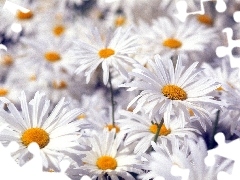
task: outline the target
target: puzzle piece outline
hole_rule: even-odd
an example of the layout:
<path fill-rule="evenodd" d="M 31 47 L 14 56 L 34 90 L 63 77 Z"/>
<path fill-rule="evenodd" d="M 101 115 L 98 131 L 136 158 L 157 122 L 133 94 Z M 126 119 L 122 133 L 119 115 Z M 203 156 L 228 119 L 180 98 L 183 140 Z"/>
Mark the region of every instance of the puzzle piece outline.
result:
<path fill-rule="evenodd" d="M 180 20 L 183 21 L 185 21 L 186 17 L 190 15 L 199 14 L 203 14 L 205 13 L 204 2 L 210 2 L 208 1 L 216 2 L 216 3 L 215 7 L 217 11 L 221 13 L 225 11 L 227 7 L 225 2 L 223 1 L 225 0 L 200 0 L 200 10 L 196 11 L 188 12 L 187 1 L 185 0 L 180 0 L 176 2 L 176 8 L 178 12 L 178 13 L 174 15 Z"/>

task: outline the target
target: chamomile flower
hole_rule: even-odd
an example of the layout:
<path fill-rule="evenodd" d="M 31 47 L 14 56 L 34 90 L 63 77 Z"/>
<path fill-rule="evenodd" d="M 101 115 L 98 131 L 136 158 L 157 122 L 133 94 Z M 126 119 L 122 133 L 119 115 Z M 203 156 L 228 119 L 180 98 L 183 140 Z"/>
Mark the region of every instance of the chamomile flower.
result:
<path fill-rule="evenodd" d="M 74 69 L 76 67 L 72 67 L 69 63 L 69 59 L 71 56 L 71 54 L 69 54 L 69 50 L 72 46 L 72 43 L 70 39 L 64 36 L 62 36 L 56 39 L 56 38 L 48 34 L 40 34 L 33 40 L 29 38 L 22 38 L 21 40 L 26 47 L 27 47 L 26 52 L 26 56 L 21 58 L 22 62 L 26 64 L 26 66 L 38 65 L 39 66 L 38 71 L 38 73 L 43 74 L 47 73 L 47 71 L 50 73 L 66 73 L 70 74 Z"/>
<path fill-rule="evenodd" d="M 115 136 L 115 130 L 109 131 L 105 129 L 102 133 L 94 134 L 88 141 L 91 148 L 89 151 L 83 152 L 86 156 L 82 160 L 85 164 L 79 168 L 88 171 L 88 175 L 93 179 L 105 179 L 109 178 L 118 180 L 120 176 L 125 179 L 132 180 L 136 179 L 129 173 L 132 172 L 138 174 L 142 172 L 139 168 L 135 167 L 139 162 L 136 157 L 136 156 L 132 154 L 132 149 L 127 146 L 123 146 L 123 136 Z"/>
<path fill-rule="evenodd" d="M 141 154 L 147 151 L 147 150 L 150 146 L 151 141 L 153 141 L 155 136 L 157 132 L 157 127 L 155 120 L 151 120 L 147 115 L 143 113 L 139 114 L 133 114 L 132 112 L 126 111 L 122 111 L 119 113 L 125 117 L 123 118 L 122 118 L 117 121 L 120 125 L 122 131 L 127 135 L 125 140 L 125 144 L 127 145 L 136 142 L 136 145 L 134 149 L 134 153 Z M 177 136 L 178 137 L 182 137 L 187 136 L 190 138 L 197 140 L 197 137 L 195 133 L 199 133 L 197 129 L 192 128 L 187 125 L 181 128 L 181 124 L 179 122 L 178 118 L 175 117 L 173 121 L 172 120 L 168 128 L 167 129 L 164 123 L 160 129 L 158 141 L 162 139 L 173 139 Z"/>
<path fill-rule="evenodd" d="M 106 129 L 110 131 L 114 128 L 117 135 L 125 134 L 124 130 L 123 132 L 122 129 L 122 123 L 120 126 L 120 121 L 118 121 L 120 115 L 119 114 L 119 106 L 115 111 L 115 115 L 114 115 L 116 120 L 115 121 L 113 125 L 111 108 L 109 107 L 107 110 L 107 112 L 103 112 L 94 110 L 87 110 L 87 113 L 86 118 L 83 122 L 83 126 L 90 131 L 101 132 L 104 130 L 102 129 Z"/>
<path fill-rule="evenodd" d="M 156 179 L 159 177 L 165 177 L 163 178 L 174 180 L 179 178 L 173 176 L 170 172 L 171 172 L 171 168 L 173 165 L 177 165 L 182 168 L 185 168 L 189 166 L 189 163 L 186 157 L 187 157 L 187 147 L 179 144 L 178 140 L 174 140 L 170 141 L 170 145 L 167 140 L 162 140 L 161 144 L 157 143 L 157 144 L 153 142 L 151 144 L 154 150 L 154 151 L 150 152 L 150 154 L 143 154 L 142 157 L 142 163 L 141 165 L 142 169 L 147 171 L 147 172 L 138 176 L 138 178 L 142 179 L 143 180 Z"/>
<path fill-rule="evenodd" d="M 37 21 L 41 18 L 41 13 L 40 2 L 38 1 L 20 0 L 22 1 L 16 0 L 11 0 L 11 3 L 15 3 L 17 6 L 17 8 L 13 8 L 12 10 L 14 14 L 14 16 L 10 17 L 9 18 L 13 19 L 14 23 L 15 23 L 20 26 L 24 32 L 24 33 L 29 35 L 33 33 L 34 33 L 35 26 L 37 25 Z"/>
<path fill-rule="evenodd" d="M 215 63 L 213 65 L 218 67 L 212 67 L 210 64 L 204 63 L 201 67 L 205 68 L 204 74 L 207 76 L 215 77 L 221 84 L 221 86 L 215 91 L 214 96 L 224 101 L 228 104 L 228 108 L 235 109 L 238 107 L 239 92 L 240 88 L 240 84 L 238 80 L 239 76 L 239 68 L 232 68 L 230 65 L 230 59 L 228 58 L 225 58 L 221 59 L 216 59 Z"/>
<path fill-rule="evenodd" d="M 152 71 L 138 64 L 135 65 L 135 68 L 131 74 L 136 79 L 131 82 L 123 85 L 122 86 L 130 88 L 127 90 L 139 90 L 142 92 L 130 102 L 129 105 L 130 107 L 134 102 L 138 102 L 133 112 L 135 113 L 139 111 L 143 108 L 150 117 L 154 117 L 158 114 L 163 114 L 166 127 L 169 127 L 171 119 L 171 115 L 179 116 L 183 124 L 187 119 L 188 121 L 190 115 L 189 110 L 193 111 L 194 114 L 199 117 L 205 117 L 209 119 L 210 112 L 209 112 L 204 108 L 207 106 L 215 108 L 220 108 L 221 102 L 214 100 L 212 96 L 206 95 L 209 93 L 218 88 L 220 84 L 216 82 L 216 80 L 210 77 L 202 77 L 199 80 L 198 76 L 202 69 L 197 70 L 196 67 L 198 63 L 197 62 L 193 63 L 190 67 L 186 68 L 182 63 L 181 59 L 177 60 L 175 69 L 171 59 L 161 59 L 159 55 L 155 55 L 155 62 L 150 60 L 149 64 Z M 205 124 L 200 120 L 201 125 L 205 128 Z"/>
<path fill-rule="evenodd" d="M 148 170 L 148 172 L 139 176 L 142 180 L 146 180 L 159 177 L 165 177 L 163 178 L 174 180 L 179 178 L 171 175 L 170 171 L 172 166 L 176 165 L 181 168 L 190 170 L 189 174 L 189 178 L 198 180 L 207 179 L 217 179 L 218 172 L 223 171 L 230 172 L 232 164 L 232 160 L 227 160 L 216 156 L 216 161 L 214 165 L 210 167 L 206 166 L 204 159 L 206 158 L 207 154 L 206 144 L 204 143 L 203 139 L 199 139 L 197 143 L 191 140 L 187 140 L 184 144 L 180 144 L 176 141 L 172 141 L 170 145 L 166 143 L 158 144 L 152 143 L 153 147 L 155 151 L 151 152 L 150 155 L 144 154 L 144 159 L 142 167 L 144 170 Z"/>
<path fill-rule="evenodd" d="M 7 130 L 1 133 L 0 138 L 1 141 L 7 143 L 14 141 L 18 142 L 19 146 L 19 150 L 15 152 L 14 156 L 19 160 L 20 164 L 24 163 L 29 159 L 30 155 L 27 149 L 28 145 L 32 142 L 35 142 L 39 145 L 41 157 L 43 158 L 43 163 L 44 167 L 49 168 L 51 164 L 55 168 L 59 169 L 59 158 L 67 154 L 76 153 L 78 152 L 78 144 L 77 140 L 79 137 L 79 121 L 73 121 L 83 111 L 80 109 L 74 109 L 70 110 L 66 108 L 67 104 L 64 98 L 62 98 L 52 111 L 49 109 L 50 105 L 50 101 L 46 99 L 45 95 L 41 93 L 37 92 L 32 100 L 27 104 L 26 96 L 24 92 L 22 92 L 20 98 L 21 108 L 21 112 L 9 101 L 6 99 L 0 99 L 7 104 L 9 112 L 2 109 L 0 111 L 0 117 L 4 119 L 4 121 L 8 123 L 9 130 Z"/>
<path fill-rule="evenodd" d="M 184 23 L 177 19 L 170 18 L 166 17 L 161 17 L 156 20 L 154 19 L 152 29 L 153 29 L 154 37 L 150 39 L 152 43 L 150 47 L 154 47 L 152 50 L 154 54 L 158 54 L 162 55 L 166 54 L 174 56 L 175 55 L 187 54 L 190 55 L 196 53 L 202 52 L 206 48 L 209 43 L 210 45 L 212 41 L 216 41 L 218 36 L 213 29 L 206 28 L 206 27 L 196 22 L 196 20 L 191 18 L 187 19 Z"/>
<path fill-rule="evenodd" d="M 128 77 L 128 73 L 124 66 L 132 66 L 136 61 L 129 56 L 134 53 L 136 50 L 137 45 L 136 36 L 131 33 L 131 29 L 123 30 L 122 28 L 118 28 L 114 31 L 110 30 L 102 34 L 97 29 L 93 29 L 89 37 L 89 42 L 77 41 L 75 44 L 74 51 L 75 55 L 74 59 L 75 63 L 79 66 L 76 70 L 76 73 L 81 73 L 79 72 L 85 71 L 86 81 L 88 83 L 92 75 L 99 65 L 103 66 L 102 67 L 103 73 L 103 80 L 104 84 L 107 84 L 109 77 L 110 68 L 112 67 L 116 69 L 123 77 Z"/>

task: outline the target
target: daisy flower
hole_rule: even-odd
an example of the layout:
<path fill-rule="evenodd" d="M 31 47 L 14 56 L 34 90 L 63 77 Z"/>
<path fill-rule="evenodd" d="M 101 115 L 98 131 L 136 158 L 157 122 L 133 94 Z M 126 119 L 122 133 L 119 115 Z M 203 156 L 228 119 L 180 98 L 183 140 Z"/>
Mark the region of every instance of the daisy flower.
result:
<path fill-rule="evenodd" d="M 79 125 L 79 121 L 73 121 L 77 116 L 82 113 L 82 109 L 74 109 L 70 110 L 66 108 L 67 104 L 64 98 L 62 98 L 52 111 L 49 109 L 50 105 L 50 101 L 46 99 L 45 95 L 41 93 L 37 92 L 32 100 L 27 104 L 26 96 L 24 92 L 22 92 L 20 98 L 22 112 L 17 111 L 19 110 L 7 99 L 1 98 L 2 101 L 7 104 L 9 112 L 2 109 L 0 111 L 0 117 L 4 119 L 5 122 L 9 124 L 8 126 L 10 130 L 3 131 L 0 136 L 0 140 L 3 142 L 8 143 L 12 141 L 16 141 L 19 145 L 19 150 L 14 153 L 15 158 L 19 159 L 20 165 L 26 162 L 31 156 L 27 149 L 28 145 L 32 142 L 35 142 L 39 145 L 41 157 L 43 158 L 43 166 L 47 168 L 51 168 L 50 164 L 55 168 L 59 169 L 59 158 L 63 157 L 64 155 L 74 153 L 78 153 L 78 144 L 79 132 L 80 128 Z"/>
<path fill-rule="evenodd" d="M 69 51 L 72 46 L 72 41 L 68 37 L 64 36 L 57 38 L 49 34 L 38 34 L 38 35 L 34 40 L 30 38 L 26 37 L 22 38 L 21 40 L 24 45 L 26 45 L 26 55 L 20 59 L 19 58 L 19 63 L 21 62 L 25 64 L 26 64 L 26 66 L 38 65 L 39 66 L 38 70 L 39 72 L 37 73 L 43 74 L 43 75 L 47 73 L 47 71 L 52 74 L 54 70 L 54 73 L 64 73 L 68 74 L 74 71 L 75 67 L 73 67 L 69 64 L 69 60 L 71 56 L 71 54 L 69 54 Z"/>
<path fill-rule="evenodd" d="M 75 63 L 79 66 L 76 70 L 76 73 L 81 73 L 79 72 L 85 71 L 85 73 L 87 84 L 90 80 L 90 78 L 94 72 L 101 63 L 103 71 L 103 80 L 104 84 L 107 84 L 109 77 L 110 67 L 114 67 L 123 77 L 128 77 L 128 73 L 124 66 L 130 66 L 137 61 L 135 61 L 129 56 L 134 53 L 136 49 L 137 44 L 136 43 L 136 36 L 131 33 L 131 29 L 123 30 L 122 28 L 118 28 L 114 31 L 110 31 L 106 32 L 108 34 L 101 34 L 95 27 L 89 35 L 89 42 L 77 41 L 74 49 L 75 57 L 74 55 Z"/>
<path fill-rule="evenodd" d="M 150 60 L 149 64 L 151 71 L 139 64 L 135 64 L 135 68 L 130 74 L 136 79 L 129 83 L 121 85 L 124 87 L 129 87 L 128 91 L 129 90 L 139 90 L 142 92 L 129 103 L 129 107 L 135 102 L 137 101 L 137 105 L 133 112 L 136 113 L 143 108 L 152 118 L 158 114 L 163 114 L 164 118 L 164 123 L 168 129 L 171 119 L 171 115 L 179 116 L 182 122 L 188 120 L 190 115 L 189 110 L 190 110 L 198 117 L 205 117 L 209 119 L 210 112 L 209 112 L 204 108 L 207 106 L 213 107 L 219 109 L 223 103 L 219 101 L 214 100 L 212 96 L 206 95 L 209 93 L 218 88 L 221 85 L 212 78 L 210 77 L 202 77 L 199 80 L 198 76 L 202 69 L 197 70 L 196 67 L 198 63 L 196 62 L 187 68 L 182 64 L 182 60 L 180 59 L 177 60 L 175 69 L 171 59 L 161 59 L 159 55 L 155 55 L 155 62 Z M 205 128 L 205 124 L 200 120 L 201 125 Z"/>
<path fill-rule="evenodd" d="M 120 124 L 120 120 L 118 121 L 120 114 L 118 113 L 120 108 L 121 107 L 117 107 L 115 111 L 115 120 L 113 125 L 112 118 L 111 110 L 110 106 L 107 110 L 107 112 L 102 110 L 102 112 L 98 110 L 98 111 L 91 109 L 93 110 L 88 110 L 86 111 L 87 113 L 84 118 L 82 122 L 82 126 L 88 130 L 86 131 L 91 131 L 92 133 L 96 132 L 100 132 L 104 130 L 102 129 L 107 129 L 110 131 L 113 129 L 115 129 L 117 135 L 125 134 L 125 133 L 122 129 L 123 124 Z"/>
<path fill-rule="evenodd" d="M 214 30 L 206 27 L 198 23 L 196 19 L 188 18 L 184 23 L 177 19 L 166 17 L 161 17 L 153 21 L 152 29 L 153 29 L 154 37 L 149 40 L 153 43 L 149 46 L 154 48 L 152 50 L 154 54 L 158 54 L 162 55 L 167 54 L 172 56 L 177 55 L 186 54 L 190 55 L 196 53 L 203 52 L 207 45 L 218 40 L 218 37 Z"/>
<path fill-rule="evenodd" d="M 221 59 L 216 59 L 216 60 L 213 64 L 213 66 L 217 66 L 218 67 L 213 67 L 209 64 L 205 63 L 200 66 L 206 69 L 204 72 L 205 76 L 210 76 L 216 78 L 221 85 L 220 87 L 216 89 L 215 93 L 211 93 L 216 97 L 217 97 L 228 104 L 228 109 L 234 109 L 238 108 L 238 104 L 240 85 L 238 78 L 239 80 L 239 68 L 232 68 L 230 64 L 230 60 L 228 57 Z"/>
<path fill-rule="evenodd" d="M 120 114 L 125 117 L 118 120 L 117 121 L 120 125 L 122 131 L 126 134 L 127 134 L 125 141 L 126 145 L 130 144 L 134 142 L 136 143 L 136 145 L 134 149 L 134 153 L 142 154 L 143 153 L 147 151 L 147 150 L 150 146 L 151 141 L 153 141 L 155 136 L 157 132 L 157 126 L 154 122 L 155 120 L 151 120 L 147 115 L 143 113 L 139 114 L 134 114 L 131 112 L 121 110 Z M 183 128 L 179 122 L 178 118 L 174 118 L 167 129 L 164 123 L 161 128 L 159 133 L 159 137 L 157 141 L 159 141 L 162 139 L 172 139 L 176 137 L 183 137 L 187 136 L 196 140 L 197 140 L 197 137 L 195 133 L 199 133 L 198 129 L 191 128 L 186 125 Z"/>
<path fill-rule="evenodd" d="M 188 150 L 187 152 L 187 146 L 180 145 L 178 141 L 174 140 L 170 141 L 170 144 L 167 143 L 166 139 L 161 141 L 161 144 L 152 142 L 151 144 L 154 150 L 154 151 L 150 152 L 150 154 L 143 154 L 142 157 L 142 163 L 141 165 L 142 169 L 146 171 L 146 173 L 139 175 L 138 178 L 142 180 L 156 179 L 156 180 L 160 177 L 164 177 L 166 179 L 170 179 L 172 180 L 179 179 L 171 174 L 171 169 L 173 165 L 177 165 L 181 168 L 185 168 L 189 166 L 189 162 L 186 157 L 187 157 Z"/>
<path fill-rule="evenodd" d="M 123 179 L 134 180 L 136 179 L 129 173 L 132 172 L 138 174 L 140 174 L 142 171 L 133 165 L 139 164 L 139 160 L 137 160 L 135 155 L 133 155 L 131 149 L 127 146 L 123 146 L 123 136 L 115 136 L 115 130 L 109 131 L 105 128 L 102 133 L 98 133 L 89 138 L 89 143 L 92 149 L 83 153 L 86 155 L 82 160 L 85 164 L 79 168 L 81 168 L 88 171 L 92 179 L 108 179 L 108 177 L 118 180 L 121 176 Z"/>
<path fill-rule="evenodd" d="M 34 35 L 34 31 L 36 24 L 37 26 L 37 21 L 41 18 L 42 12 L 40 6 L 41 3 L 38 1 L 20 0 L 22 1 L 16 0 L 10 0 L 12 1 L 10 2 L 15 4 L 10 11 L 13 13 L 13 16 L 8 17 L 14 20 L 13 21 L 13 22 L 18 25 L 22 27 L 24 34 L 28 34 L 29 36 L 32 32 Z"/>
<path fill-rule="evenodd" d="M 144 156 L 142 167 L 144 170 L 148 170 L 148 172 L 139 176 L 142 180 L 157 179 L 157 177 L 162 177 L 173 180 L 180 179 L 176 177 L 171 175 L 171 169 L 174 164 L 181 168 L 190 170 L 189 174 L 189 178 L 198 180 L 207 179 L 217 179 L 217 176 L 220 171 L 231 172 L 232 161 L 216 156 L 216 161 L 214 165 L 210 167 L 205 164 L 204 160 L 207 156 L 207 152 L 206 145 L 203 139 L 199 139 L 197 144 L 191 140 L 186 140 L 184 144 L 180 144 L 173 140 L 170 145 L 164 142 L 163 144 L 158 144 L 152 143 L 153 147 L 155 151 L 154 151 L 149 154 L 144 154 L 143 158 Z"/>

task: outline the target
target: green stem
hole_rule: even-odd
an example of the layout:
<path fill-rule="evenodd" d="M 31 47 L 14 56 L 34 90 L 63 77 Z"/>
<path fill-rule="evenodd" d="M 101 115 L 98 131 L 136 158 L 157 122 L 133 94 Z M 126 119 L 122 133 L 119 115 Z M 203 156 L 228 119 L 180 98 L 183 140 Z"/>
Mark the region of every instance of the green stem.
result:
<path fill-rule="evenodd" d="M 159 133 L 164 122 L 164 119 L 162 119 L 160 123 L 160 124 L 155 123 L 157 126 L 157 131 L 154 137 L 154 140 L 152 140 L 156 143 L 159 136 Z M 153 149 L 153 148 L 150 144 L 150 146 L 146 152 L 149 153 L 154 150 Z"/>
<path fill-rule="evenodd" d="M 216 118 L 214 122 L 212 135 L 210 141 L 210 149 L 212 149 L 214 145 L 214 137 L 217 131 L 218 124 L 219 122 L 220 110 L 218 110 L 216 116 Z"/>
<path fill-rule="evenodd" d="M 159 133 L 163 124 L 164 120 L 162 119 L 160 123 L 161 124 L 156 124 L 157 126 L 157 131 L 154 137 L 154 142 L 156 143 L 159 136 Z"/>
<path fill-rule="evenodd" d="M 112 123 L 113 127 L 115 124 L 115 116 L 114 112 L 115 106 L 114 108 L 115 105 L 114 100 L 114 96 L 112 82 L 112 77 L 110 71 L 109 73 L 109 81 L 110 89 L 111 99 L 112 113 Z"/>

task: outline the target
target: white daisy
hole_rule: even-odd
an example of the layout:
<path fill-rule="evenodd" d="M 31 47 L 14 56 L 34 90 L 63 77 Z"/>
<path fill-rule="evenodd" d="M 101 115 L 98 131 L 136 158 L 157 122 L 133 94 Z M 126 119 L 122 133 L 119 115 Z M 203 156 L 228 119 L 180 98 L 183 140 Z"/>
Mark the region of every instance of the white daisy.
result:
<path fill-rule="evenodd" d="M 28 104 L 26 98 L 25 92 L 22 92 L 20 97 L 21 107 L 22 111 L 20 113 L 17 109 L 11 102 L 6 99 L 1 98 L 2 101 L 7 104 L 9 112 L 4 110 L 0 110 L 0 115 L 9 125 L 9 130 L 3 131 L 0 136 L 0 141 L 8 143 L 12 141 L 16 141 L 20 146 L 19 150 L 15 152 L 14 156 L 19 159 L 21 165 L 26 162 L 25 161 L 29 160 L 30 155 L 27 149 L 28 145 L 32 142 L 36 142 L 39 146 L 41 151 L 41 155 L 43 159 L 43 163 L 44 167 L 49 168 L 51 164 L 55 168 L 59 169 L 59 158 L 65 155 L 73 153 L 78 153 L 78 144 L 77 140 L 79 137 L 79 121 L 73 121 L 77 116 L 82 113 L 82 109 L 73 109 L 69 111 L 67 104 L 63 97 L 51 112 L 49 108 L 51 102 L 46 99 L 45 95 L 37 92 L 32 100 Z"/>
<path fill-rule="evenodd" d="M 158 54 L 162 55 L 166 54 L 171 55 L 177 55 L 186 54 L 191 55 L 195 53 L 199 53 L 203 51 L 209 44 L 218 40 L 218 37 L 214 30 L 206 27 L 198 23 L 196 19 L 188 18 L 184 23 L 177 19 L 164 17 L 161 17 L 153 21 L 152 29 L 154 34 L 153 38 L 150 39 L 151 41 L 150 47 L 152 48 L 153 54 Z"/>
<path fill-rule="evenodd" d="M 154 151 L 149 154 L 144 155 L 144 161 L 142 167 L 144 170 L 148 170 L 148 172 L 139 176 L 142 180 L 146 180 L 163 176 L 164 178 L 174 180 L 179 178 L 171 175 L 171 169 L 172 165 L 176 165 L 181 168 L 185 169 L 189 169 L 189 179 L 194 179 L 198 180 L 209 179 L 207 180 L 217 179 L 218 172 L 223 171 L 230 172 L 232 163 L 232 161 L 216 156 L 216 161 L 214 165 L 210 167 L 206 166 L 204 160 L 207 155 L 207 151 L 206 146 L 203 139 L 199 139 L 197 144 L 191 140 L 187 140 L 184 144 L 180 145 L 176 141 L 172 141 L 170 145 L 165 143 L 159 144 L 152 143 L 153 147 L 155 151 Z"/>
<path fill-rule="evenodd" d="M 108 179 L 109 178 L 117 180 L 121 177 L 128 180 L 136 180 L 130 173 L 131 172 L 138 174 L 140 174 L 142 171 L 138 168 L 134 166 L 139 164 L 139 160 L 137 160 L 135 155 L 132 154 L 132 150 L 127 146 L 123 146 L 123 136 L 115 136 L 115 130 L 109 131 L 106 129 L 101 133 L 99 132 L 91 137 L 88 141 L 90 146 L 91 146 L 91 150 L 84 152 L 85 156 L 82 160 L 85 164 L 80 168 L 89 172 L 89 176 L 93 179 Z"/>
<path fill-rule="evenodd" d="M 130 66 L 137 61 L 135 61 L 129 56 L 136 51 L 136 36 L 131 33 L 131 29 L 124 30 L 121 28 L 117 28 L 114 32 L 110 30 L 104 34 L 101 34 L 95 27 L 89 35 L 89 42 L 77 41 L 74 50 L 75 55 L 74 60 L 75 58 L 75 63 L 79 66 L 76 71 L 76 74 L 80 72 L 85 71 L 86 81 L 89 82 L 92 75 L 97 68 L 101 63 L 103 71 L 103 78 L 104 84 L 107 84 L 109 77 L 110 67 L 114 67 L 123 77 L 128 77 L 127 71 L 124 66 Z"/>
<path fill-rule="evenodd" d="M 147 115 L 143 113 L 139 114 L 133 114 L 132 112 L 126 111 L 120 111 L 120 115 L 126 116 L 116 121 L 120 124 L 121 130 L 121 131 L 127 134 L 125 141 L 126 145 L 130 144 L 134 142 L 136 145 L 134 149 L 134 153 L 142 154 L 143 153 L 147 151 L 147 150 L 150 146 L 151 141 L 153 141 L 155 136 L 156 136 L 157 131 L 157 127 L 156 123 L 154 119 L 150 119 Z M 197 137 L 195 133 L 199 133 L 200 132 L 196 129 L 189 127 L 189 125 L 185 125 L 184 127 L 181 127 L 181 122 L 180 124 L 178 118 L 174 118 L 167 129 L 164 123 L 161 128 L 159 133 L 159 137 L 157 140 L 157 142 L 161 141 L 161 139 L 173 139 L 177 137 L 183 137 L 187 136 L 196 140 L 197 140 Z"/>
<path fill-rule="evenodd" d="M 164 177 L 164 178 L 173 180 L 178 179 L 180 179 L 176 177 L 171 174 L 171 169 L 173 165 L 177 165 L 181 168 L 185 168 L 189 166 L 189 162 L 187 158 L 187 146 L 180 145 L 177 140 L 172 140 L 170 144 L 169 145 L 167 140 L 162 140 L 162 142 L 157 144 L 153 142 L 151 144 L 154 150 L 154 151 L 150 152 L 150 154 L 143 154 L 142 157 L 142 163 L 141 165 L 142 169 L 146 171 L 146 173 L 139 175 L 138 178 L 142 180 L 156 179 L 160 177 Z"/>
<path fill-rule="evenodd" d="M 139 111 L 143 108 L 150 117 L 154 117 L 157 114 L 164 114 L 164 122 L 167 128 L 169 127 L 171 114 L 174 114 L 182 119 L 182 124 L 186 120 L 188 120 L 190 115 L 189 110 L 193 111 L 194 114 L 199 117 L 205 117 L 209 119 L 210 112 L 207 111 L 204 107 L 208 106 L 216 108 L 220 108 L 222 102 L 214 100 L 212 96 L 206 95 L 220 86 L 213 78 L 209 77 L 202 77 L 198 80 L 198 76 L 202 69 L 197 70 L 196 67 L 198 63 L 197 62 L 193 63 L 190 67 L 186 68 L 182 63 L 181 59 L 177 60 L 175 69 L 171 59 L 161 59 L 159 55 L 155 55 L 155 62 L 149 60 L 149 64 L 152 70 L 152 71 L 138 64 L 135 65 L 135 69 L 130 74 L 136 78 L 136 79 L 129 83 L 122 85 L 122 86 L 130 88 L 127 90 L 139 90 L 142 92 L 130 102 L 129 105 L 130 106 L 137 101 L 137 105 L 133 112 L 135 113 Z M 201 125 L 205 128 L 205 124 L 200 121 Z"/>
<path fill-rule="evenodd" d="M 115 120 L 113 125 L 111 106 L 110 108 L 109 106 L 106 113 L 106 110 L 107 109 L 102 109 L 100 112 L 99 110 L 97 111 L 93 109 L 91 110 L 86 110 L 86 116 L 84 113 L 82 117 L 80 116 L 81 119 L 83 124 L 82 125 L 89 131 L 93 133 L 96 132 L 102 132 L 105 128 L 109 130 L 110 131 L 114 128 L 118 136 L 119 135 L 125 134 L 125 132 L 121 128 L 123 124 L 120 124 L 120 121 L 118 121 L 120 114 L 118 113 L 119 111 L 119 107 L 115 110 L 114 114 Z M 103 111 L 104 110 L 105 110 L 105 112 Z"/>
<path fill-rule="evenodd" d="M 38 20 L 40 19 L 42 14 L 40 6 L 41 3 L 38 1 L 20 0 L 22 1 L 16 0 L 11 0 L 11 3 L 13 3 L 17 5 L 17 7 L 13 7 L 11 10 L 11 11 L 13 14 L 13 16 L 9 16 L 9 18 L 13 19 L 14 23 L 21 27 L 24 33 L 25 34 L 30 35 L 31 33 L 33 34 L 35 33 L 34 30 Z"/>
<path fill-rule="evenodd" d="M 21 62 L 25 64 L 29 67 L 33 65 L 37 65 L 39 66 L 38 70 L 38 74 L 46 74 L 48 70 L 49 72 L 50 73 L 64 73 L 68 74 L 74 71 L 75 67 L 72 67 L 69 63 L 69 58 L 72 56 L 69 53 L 70 48 L 72 47 L 72 43 L 71 39 L 65 36 L 60 36 L 62 37 L 57 38 L 49 34 L 38 34 L 34 39 L 25 37 L 21 39 L 22 43 L 28 48 L 25 48 L 26 54 L 26 56 L 25 56 L 20 59 L 19 58 L 19 63 Z"/>
<path fill-rule="evenodd" d="M 238 104 L 240 86 L 239 80 L 239 68 L 232 68 L 230 64 L 230 60 L 228 57 L 221 59 L 216 59 L 214 64 L 213 65 L 218 67 L 213 67 L 209 64 L 205 63 L 200 66 L 206 69 L 204 72 L 205 76 L 210 76 L 216 78 L 221 84 L 221 86 L 215 91 L 214 95 L 223 101 L 224 101 L 228 104 L 228 108 L 235 109 L 239 107 Z"/>

